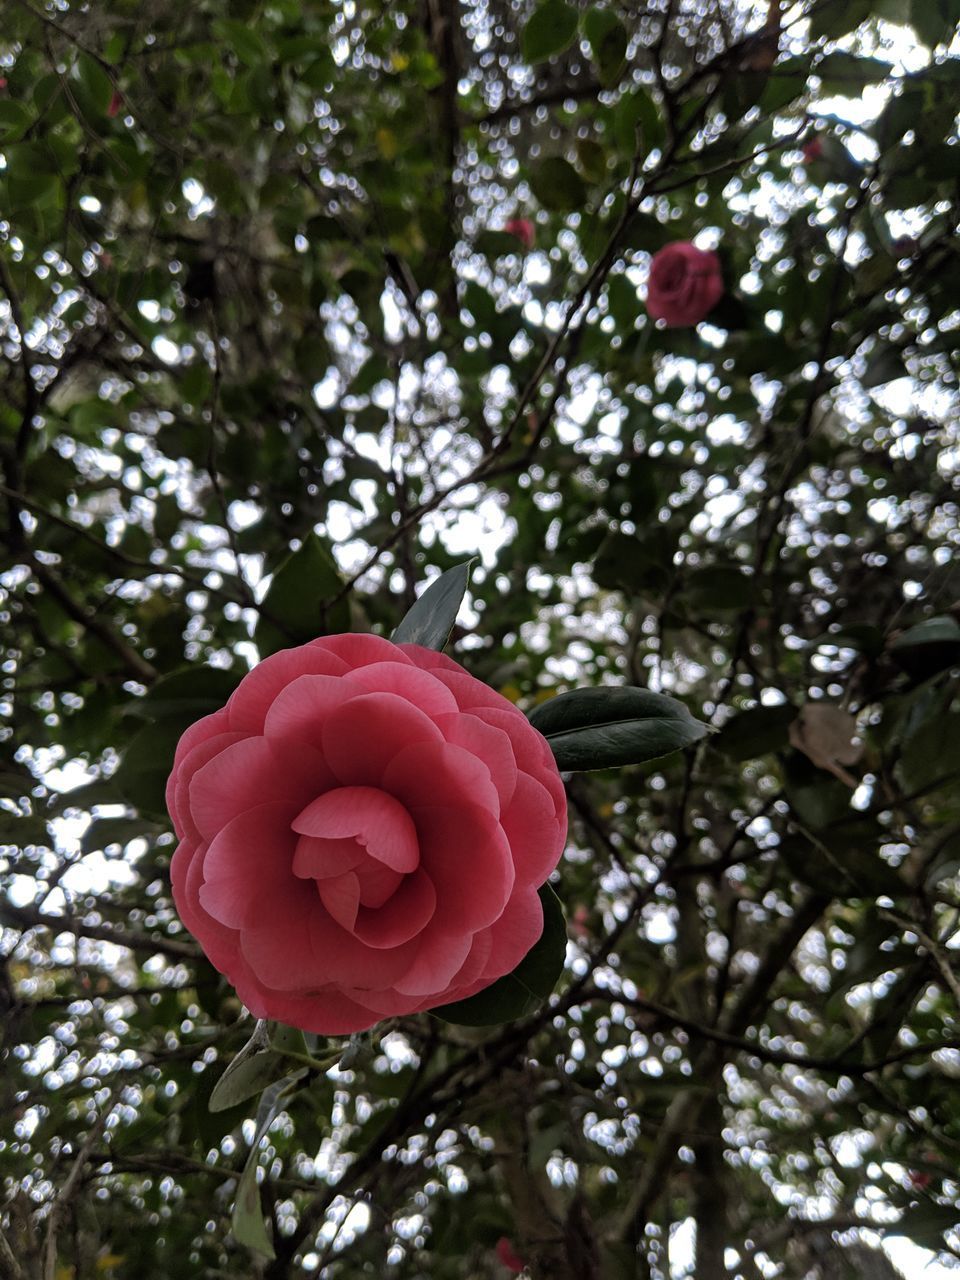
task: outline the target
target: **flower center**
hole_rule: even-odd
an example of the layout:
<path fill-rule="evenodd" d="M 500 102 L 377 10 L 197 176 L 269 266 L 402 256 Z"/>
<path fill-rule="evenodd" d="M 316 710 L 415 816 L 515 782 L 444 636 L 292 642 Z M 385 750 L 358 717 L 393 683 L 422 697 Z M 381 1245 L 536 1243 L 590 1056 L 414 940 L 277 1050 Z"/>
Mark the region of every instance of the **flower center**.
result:
<path fill-rule="evenodd" d="M 420 858 L 416 828 L 407 810 L 392 796 L 372 787 L 341 787 L 319 796 L 296 817 L 291 826 L 298 835 L 292 870 L 297 877 L 315 880 L 320 899 L 331 916 L 346 929 L 353 931 L 361 906 L 375 909 L 384 905 L 394 894 L 409 873 L 417 869 Z"/>

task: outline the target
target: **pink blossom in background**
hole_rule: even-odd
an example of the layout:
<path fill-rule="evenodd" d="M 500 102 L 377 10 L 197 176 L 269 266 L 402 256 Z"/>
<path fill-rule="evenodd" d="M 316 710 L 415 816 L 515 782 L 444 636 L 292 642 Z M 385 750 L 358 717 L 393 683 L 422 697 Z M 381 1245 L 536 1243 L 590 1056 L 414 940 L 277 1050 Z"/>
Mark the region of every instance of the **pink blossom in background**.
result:
<path fill-rule="evenodd" d="M 518 1274 L 523 1271 L 525 1264 L 514 1251 L 511 1241 L 506 1237 L 502 1237 L 498 1240 L 495 1250 L 497 1257 L 501 1264 L 514 1274 Z"/>
<path fill-rule="evenodd" d="M 647 311 L 654 320 L 664 320 L 669 327 L 690 327 L 701 321 L 723 296 L 724 288 L 719 257 L 715 252 L 700 249 L 688 242 L 681 241 L 666 245 L 653 255 L 647 287 Z"/>
<path fill-rule="evenodd" d="M 123 105 L 123 96 L 118 90 L 114 90 L 107 108 L 107 116 L 114 119 L 119 113 Z"/>
<path fill-rule="evenodd" d="M 564 847 L 567 824 L 565 792 L 549 746 L 518 709 L 446 656 L 415 645 L 398 645 L 373 635 L 346 633 L 268 656 L 243 679 L 225 707 L 195 723 L 180 739 L 167 789 L 167 805 L 180 842 L 170 864 L 174 898 L 181 919 L 253 1014 L 326 1035 L 364 1030 L 387 1016 L 413 1013 L 471 996 L 513 970 L 543 933 L 543 914 L 537 891 L 555 868 Z"/>
<path fill-rule="evenodd" d="M 535 226 L 531 219 L 523 218 L 516 218 L 508 221 L 503 228 L 505 233 L 513 235 L 521 241 L 526 249 L 530 250 L 535 242 Z"/>
<path fill-rule="evenodd" d="M 822 140 L 819 136 L 815 136 L 801 146 L 801 151 L 804 163 L 809 164 L 814 162 L 823 158 L 823 144 Z"/>

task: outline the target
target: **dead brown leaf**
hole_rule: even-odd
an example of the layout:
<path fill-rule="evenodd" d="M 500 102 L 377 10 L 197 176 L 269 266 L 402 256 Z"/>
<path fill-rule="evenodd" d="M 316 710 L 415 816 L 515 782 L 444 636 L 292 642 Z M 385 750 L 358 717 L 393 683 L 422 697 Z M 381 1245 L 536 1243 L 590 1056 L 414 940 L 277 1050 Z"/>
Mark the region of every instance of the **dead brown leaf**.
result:
<path fill-rule="evenodd" d="M 838 707 L 827 703 L 817 701 L 806 703 L 789 728 L 789 742 L 797 749 L 807 756 L 814 765 L 831 773 L 851 788 L 855 788 L 859 782 L 843 766 L 855 765 L 861 757 L 863 749 L 862 744 L 856 741 L 856 721 L 852 715 Z"/>

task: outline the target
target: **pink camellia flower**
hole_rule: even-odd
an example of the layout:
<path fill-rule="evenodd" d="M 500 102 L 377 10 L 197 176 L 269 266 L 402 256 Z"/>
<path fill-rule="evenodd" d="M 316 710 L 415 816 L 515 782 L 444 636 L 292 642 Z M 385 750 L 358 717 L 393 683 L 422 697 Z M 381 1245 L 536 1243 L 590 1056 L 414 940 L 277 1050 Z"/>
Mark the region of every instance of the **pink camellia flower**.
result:
<path fill-rule="evenodd" d="M 815 136 L 801 146 L 801 152 L 804 164 L 808 164 L 813 163 L 823 158 L 823 141 L 819 136 Z"/>
<path fill-rule="evenodd" d="M 496 1255 L 501 1264 L 514 1274 L 519 1274 L 524 1270 L 525 1264 L 521 1258 L 515 1252 L 511 1242 L 507 1237 L 500 1237 L 495 1248 Z"/>
<path fill-rule="evenodd" d="M 510 234 L 519 239 L 527 250 L 531 249 L 535 242 L 535 227 L 533 222 L 526 218 L 516 218 L 508 221 L 503 228 L 505 233 Z"/>
<path fill-rule="evenodd" d="M 696 325 L 719 301 L 724 291 L 720 261 L 715 252 L 700 249 L 688 242 L 681 241 L 666 245 L 653 255 L 647 288 L 647 309 L 652 319 L 663 319 L 669 327 L 684 327 Z"/>
<path fill-rule="evenodd" d="M 471 996 L 513 970 L 541 936 L 544 918 L 537 891 L 556 866 L 564 845 L 567 823 L 564 788 L 547 742 L 516 707 L 441 653 L 364 634 L 326 637 L 270 656 L 248 673 L 223 708 L 190 726 L 178 743 L 166 801 L 179 839 L 171 867 L 174 900 L 183 921 L 253 1014 L 326 1035 L 366 1029 L 384 1017 L 414 1013 Z"/>

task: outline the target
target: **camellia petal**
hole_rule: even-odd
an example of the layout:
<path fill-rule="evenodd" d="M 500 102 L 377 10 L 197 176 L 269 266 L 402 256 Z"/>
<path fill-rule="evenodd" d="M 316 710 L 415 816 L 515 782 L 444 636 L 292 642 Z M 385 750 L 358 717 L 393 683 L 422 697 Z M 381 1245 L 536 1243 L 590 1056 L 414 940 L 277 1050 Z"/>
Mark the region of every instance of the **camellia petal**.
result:
<path fill-rule="evenodd" d="M 255 737 L 233 742 L 204 765 L 193 776 L 189 785 L 189 803 L 192 816 L 202 834 L 209 840 L 237 815 L 272 800 L 303 804 L 311 794 L 315 794 L 318 784 L 329 785 L 332 780 L 321 759 L 316 753 L 299 746 L 295 753 L 284 753 L 275 749 L 267 739 Z"/>
<path fill-rule="evenodd" d="M 348 683 L 369 692 L 394 693 L 431 716 L 457 710 L 456 700 L 441 680 L 431 673 L 415 667 L 410 663 L 381 662 L 358 668 L 346 677 Z"/>
<path fill-rule="evenodd" d="M 443 736 L 435 722 L 417 706 L 392 692 L 356 693 L 351 683 L 348 687 L 354 695 L 322 722 L 322 739 L 325 757 L 339 781 L 344 784 L 379 784 L 388 765 L 404 747 L 416 742 L 442 742 Z M 378 667 L 371 666 L 364 670 L 373 671 Z"/>
<path fill-rule="evenodd" d="M 472 946 L 472 936 L 468 934 L 435 931 L 421 936 L 420 949 L 414 962 L 393 984 L 396 990 L 404 995 L 425 996 L 446 991 L 456 973 L 464 965 Z"/>
<path fill-rule="evenodd" d="M 513 800 L 501 819 L 503 830 L 513 854 L 517 884 L 538 886 L 544 882 L 556 865 L 558 844 L 562 849 L 565 833 L 558 823 L 553 800 L 546 788 L 532 776 L 521 770 L 518 774 Z"/>
<path fill-rule="evenodd" d="M 447 669 L 439 669 L 431 673 L 448 688 L 456 700 L 458 709 L 462 711 L 471 711 L 483 707 L 492 707 L 499 708 L 512 706 L 500 694 L 469 675 L 461 669 L 454 671 Z M 514 707 L 514 713 L 525 719 Z"/>
<path fill-rule="evenodd" d="M 565 837 L 567 826 L 566 793 L 548 744 L 541 734 L 535 730 L 531 734 L 524 731 L 533 727 L 528 724 L 518 723 L 515 716 L 503 708 L 480 708 L 474 714 L 483 721 L 500 729 L 510 737 L 518 767 L 541 783 L 550 793 Z"/>
<path fill-rule="evenodd" d="M 229 927 L 242 928 L 256 911 L 258 902 L 257 885 L 267 878 L 290 877 L 296 836 L 289 825 L 295 809 L 288 804 L 273 802 L 249 810 L 234 818 L 221 829 L 210 843 L 203 860 L 203 883 L 199 890 L 199 898 L 207 913 Z"/>
<path fill-rule="evenodd" d="M 448 804 L 462 803 L 486 807 L 496 818 L 500 812 L 500 799 L 487 765 L 471 752 L 446 742 L 414 744 L 402 750 L 393 760 L 384 773 L 383 786 L 411 810 L 424 806 L 436 805 L 440 796 Z"/>
<path fill-rule="evenodd" d="M 471 934 L 491 923 L 501 915 L 513 888 L 515 871 L 510 848 L 499 824 L 488 811 L 476 805 L 460 805 L 450 808 L 426 808 L 418 811 L 421 860 L 437 891 L 438 915 L 447 931 Z"/>
<path fill-rule="evenodd" d="M 409 812 L 391 795 L 381 790 L 367 787 L 340 787 L 329 791 L 315 800 L 293 819 L 293 830 L 306 835 L 330 839 L 353 837 L 366 849 L 369 856 L 400 872 L 411 872 L 419 863 L 419 852 L 417 831 Z"/>
<path fill-rule="evenodd" d="M 421 868 L 407 876 L 393 894 L 377 909 L 363 907 L 359 910 L 353 930 L 356 937 L 369 946 L 380 949 L 397 947 L 418 936 L 433 917 L 436 909 L 437 895 L 431 879 Z"/>
<path fill-rule="evenodd" d="M 256 924 L 240 932 L 242 953 L 262 985 L 278 990 L 304 992 L 330 985 L 370 986 L 374 988 L 390 986 L 394 977 L 408 968 L 416 954 L 417 939 L 389 950 L 368 947 L 336 922 L 323 906 L 312 886 L 296 880 L 294 891 L 287 885 L 268 890 L 261 899 Z"/>
<path fill-rule="evenodd" d="M 201 835 L 194 821 L 189 801 L 189 785 L 195 772 L 226 747 L 244 739 L 242 734 L 224 733 L 199 740 L 193 748 L 188 751 L 171 773 L 166 786 L 166 802 L 178 836 L 183 839 L 188 834 L 199 841 Z"/>
<path fill-rule="evenodd" d="M 503 976 L 513 970 L 541 937 L 544 923 L 542 904 L 536 889 L 528 888 L 514 894 L 501 915 L 490 929 L 490 951 L 482 976 L 487 983 Z"/>
<path fill-rule="evenodd" d="M 312 643 L 317 646 L 322 646 L 324 650 L 342 659 L 350 671 L 375 663 L 386 662 L 410 664 L 410 659 L 401 647 L 384 638 L 369 633 L 348 633 L 346 634 L 323 637 Z"/>
<path fill-rule="evenodd" d="M 340 706 L 351 699 L 351 689 L 343 679 L 324 675 L 309 675 L 296 678 L 278 693 L 267 711 L 263 725 L 263 735 L 270 740 L 304 742 L 318 750 L 322 749 L 322 731 L 327 720 Z"/>
<path fill-rule="evenodd" d="M 349 932 L 353 931 L 360 903 L 360 887 L 358 878 L 354 870 L 339 876 L 317 881 L 317 887 L 321 901 L 334 920 Z"/>
<path fill-rule="evenodd" d="M 509 805 L 515 791 L 518 770 L 515 753 L 509 736 L 500 729 L 470 713 L 459 713 L 436 717 L 436 724 L 448 742 L 471 752 L 486 765 L 499 796 L 501 812 Z"/>
<path fill-rule="evenodd" d="M 318 879 L 338 876 L 355 868 L 367 858 L 367 851 L 352 837 L 330 839 L 308 836 L 299 836 L 293 861 L 293 873 L 300 878 L 314 878 Z"/>
<path fill-rule="evenodd" d="M 306 675 L 342 676 L 349 669 L 348 664 L 324 647 L 315 644 L 279 651 L 260 662 L 244 679 L 228 700 L 227 707 L 231 729 L 251 734 L 261 734 L 268 711 L 278 694 L 293 681 Z"/>

